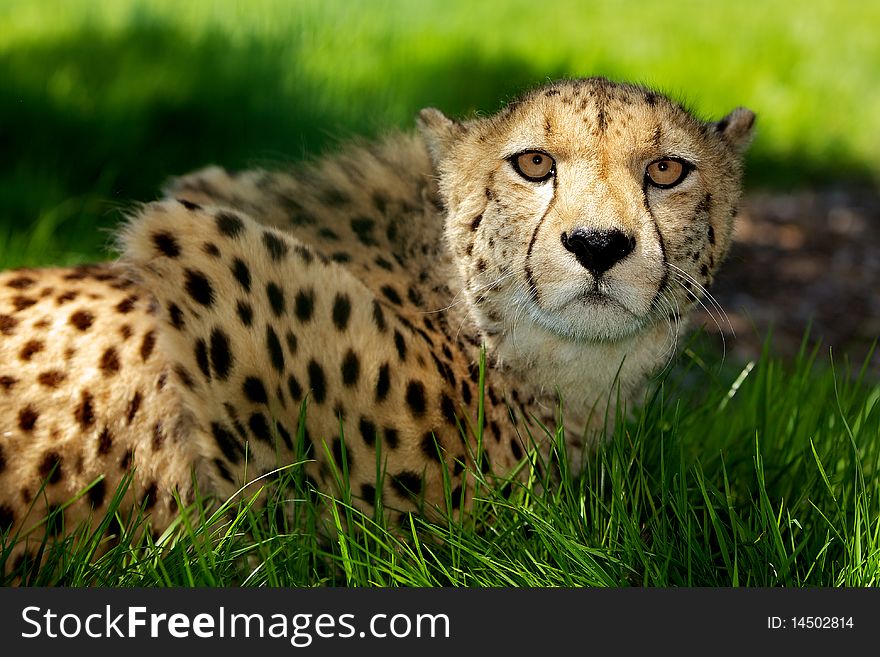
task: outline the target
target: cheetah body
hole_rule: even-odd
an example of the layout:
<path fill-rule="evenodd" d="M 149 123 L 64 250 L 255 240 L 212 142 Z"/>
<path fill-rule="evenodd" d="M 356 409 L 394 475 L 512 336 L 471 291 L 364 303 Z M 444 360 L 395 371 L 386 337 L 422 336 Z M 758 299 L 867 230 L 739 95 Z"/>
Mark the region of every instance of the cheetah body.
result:
<path fill-rule="evenodd" d="M 741 156 L 750 136 L 753 114 L 738 109 L 718 123 L 704 123 L 649 89 L 594 79 L 559 82 L 534 90 L 492 117 L 459 124 L 430 109 L 420 113 L 420 135 L 395 135 L 375 144 L 357 144 L 297 171 L 228 173 L 216 166 L 172 181 L 164 199 L 139 208 L 120 234 L 119 262 L 68 269 L 21 270 L 0 274 L 0 523 L 34 538 L 101 515 L 122 475 L 133 472 L 127 503 L 149 509 L 154 527 L 165 527 L 196 487 L 224 498 L 264 474 L 301 459 L 316 488 L 334 493 L 347 486 L 355 503 L 369 512 L 380 499 L 385 513 L 438 512 L 469 504 L 475 471 L 507 475 L 532 450 L 547 454 L 561 405 L 567 446 L 574 464 L 615 413 L 614 401 L 633 399 L 651 372 L 669 359 L 684 317 L 725 256 L 739 194 Z M 564 242 L 581 225 L 630 234 L 634 250 L 602 273 L 593 271 Z M 645 164 L 673 154 L 694 166 L 682 183 L 668 189 L 646 185 Z M 537 151 L 553 158 L 553 174 L 541 181 L 526 179 L 511 164 L 517 153 Z"/>

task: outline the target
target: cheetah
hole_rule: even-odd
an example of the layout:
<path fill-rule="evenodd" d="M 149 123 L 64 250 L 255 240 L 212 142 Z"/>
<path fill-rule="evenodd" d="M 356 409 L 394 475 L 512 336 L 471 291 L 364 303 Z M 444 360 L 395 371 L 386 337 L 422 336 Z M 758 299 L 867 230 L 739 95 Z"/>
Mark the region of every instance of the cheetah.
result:
<path fill-rule="evenodd" d="M 408 513 L 461 513 L 472 503 L 474 474 L 506 476 L 531 453 L 548 451 L 561 417 L 566 448 L 575 468 L 624 403 L 636 399 L 650 375 L 669 360 L 689 310 L 698 303 L 728 251 L 755 114 L 739 107 L 717 122 L 703 122 L 666 96 L 642 86 L 591 78 L 558 81 L 533 89 L 491 116 L 458 122 L 431 108 L 420 111 L 416 133 L 394 133 L 375 143 L 358 142 L 294 171 L 205 169 L 170 181 L 161 199 L 138 208 L 119 232 L 117 261 L 78 267 L 8 271 L 0 275 L 0 529 L 35 540 L 101 517 L 122 477 L 132 477 L 124 504 L 148 510 L 153 528 L 165 528 L 198 488 L 223 499 L 262 474 L 301 460 L 312 486 L 335 495 L 345 484 L 355 505 L 369 514 L 379 504 L 391 520 Z"/>

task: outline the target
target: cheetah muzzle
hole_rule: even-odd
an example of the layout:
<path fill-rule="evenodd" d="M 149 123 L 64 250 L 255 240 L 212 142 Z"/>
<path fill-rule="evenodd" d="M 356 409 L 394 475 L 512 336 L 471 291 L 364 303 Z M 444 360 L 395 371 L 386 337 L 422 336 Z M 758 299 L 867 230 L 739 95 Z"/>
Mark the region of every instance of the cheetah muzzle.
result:
<path fill-rule="evenodd" d="M 64 269 L 21 270 L 0 274 L 0 526 L 27 544 L 102 515 L 113 490 L 127 471 L 135 477 L 125 504 L 149 509 L 153 526 L 162 529 L 176 516 L 178 499 L 192 500 L 193 482 L 222 498 L 277 466 L 306 459 L 305 473 L 317 489 L 338 494 L 338 473 L 344 474 L 356 504 L 369 513 L 379 500 L 391 520 L 415 509 L 429 514 L 449 511 L 443 488 L 451 485 L 453 513 L 470 503 L 476 470 L 505 476 L 532 450 L 547 453 L 559 402 L 565 403 L 565 437 L 573 464 L 604 429 L 617 400 L 634 400 L 649 375 L 669 359 L 688 311 L 701 299 L 727 252 L 741 187 L 742 157 L 751 137 L 754 114 L 740 107 L 716 123 L 700 121 L 669 99 L 643 87 L 595 78 L 557 82 L 532 90 L 493 116 L 459 123 L 430 108 L 418 115 L 418 134 L 395 134 L 375 144 L 355 144 L 296 171 L 253 170 L 232 174 L 215 166 L 171 181 L 162 200 L 138 208 L 120 233 L 118 262 Z M 484 349 L 487 363 L 481 396 L 479 363 Z"/>

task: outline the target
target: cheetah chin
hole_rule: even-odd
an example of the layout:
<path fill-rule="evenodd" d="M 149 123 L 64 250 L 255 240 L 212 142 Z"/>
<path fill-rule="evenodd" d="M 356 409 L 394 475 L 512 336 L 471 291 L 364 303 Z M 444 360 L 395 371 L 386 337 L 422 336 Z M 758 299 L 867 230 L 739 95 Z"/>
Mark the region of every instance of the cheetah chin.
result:
<path fill-rule="evenodd" d="M 350 492 L 354 504 L 368 514 L 380 509 L 392 523 L 415 511 L 436 518 L 468 509 L 478 482 L 515 472 L 530 451 L 548 455 L 563 402 L 565 439 L 574 468 L 616 414 L 615 403 L 636 401 L 644 383 L 671 356 L 688 312 L 702 297 L 727 253 L 741 185 L 743 155 L 752 135 L 754 114 L 740 107 L 715 123 L 699 120 L 673 101 L 647 88 L 594 78 L 560 81 L 533 89 L 493 116 L 458 122 L 431 108 L 420 112 L 416 134 L 393 134 L 375 143 L 358 142 L 294 170 L 229 172 L 214 166 L 170 181 L 163 199 L 139 207 L 119 233 L 119 261 L 71 268 L 20 270 L 0 274 L 0 532 L 9 530 L 23 559 L 43 538 L 103 517 L 123 476 L 133 477 L 121 510 L 147 509 L 155 532 L 166 528 L 198 488 L 222 499 L 280 466 L 297 463 L 314 489 L 333 495 Z"/>

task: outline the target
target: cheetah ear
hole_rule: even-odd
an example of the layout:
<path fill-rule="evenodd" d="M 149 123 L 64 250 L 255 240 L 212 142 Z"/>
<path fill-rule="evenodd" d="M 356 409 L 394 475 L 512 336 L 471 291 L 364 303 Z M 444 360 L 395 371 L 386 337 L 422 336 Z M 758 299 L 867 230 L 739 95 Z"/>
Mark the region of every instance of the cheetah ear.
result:
<path fill-rule="evenodd" d="M 739 106 L 713 125 L 717 133 L 740 154 L 744 153 L 751 142 L 756 115 L 749 109 Z"/>
<path fill-rule="evenodd" d="M 425 108 L 420 111 L 417 118 L 417 126 L 427 146 L 431 158 L 435 165 L 446 155 L 454 142 L 466 132 L 465 126 L 460 122 L 450 119 L 439 110 L 434 108 Z"/>

